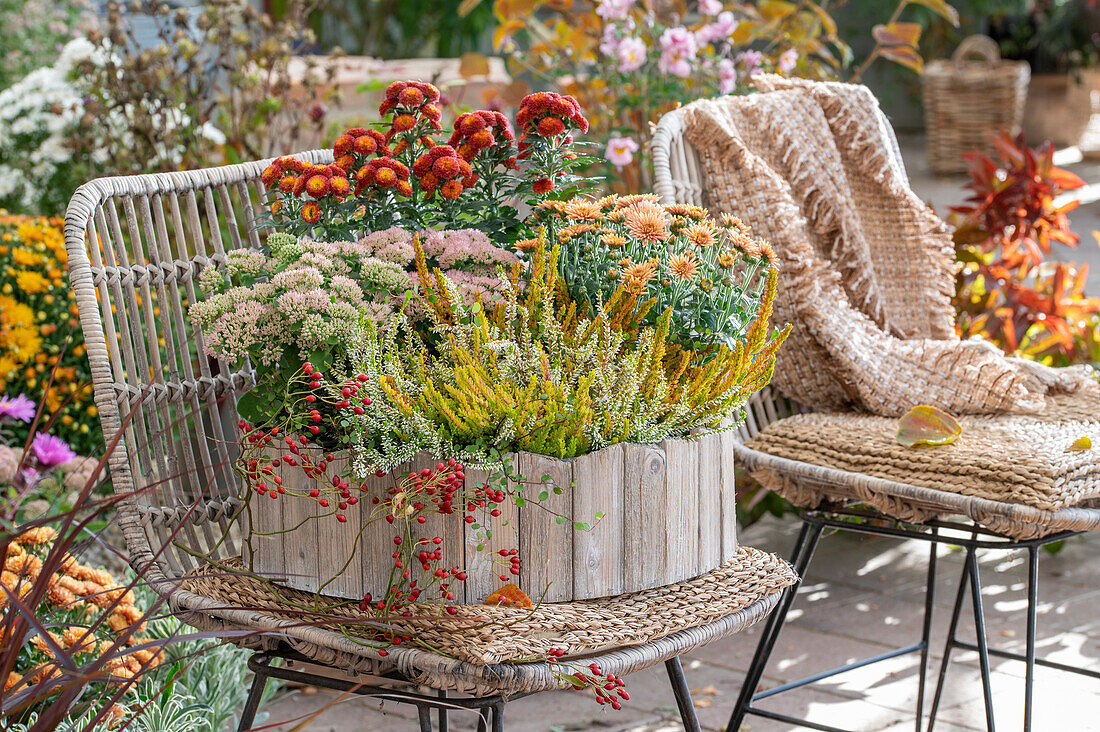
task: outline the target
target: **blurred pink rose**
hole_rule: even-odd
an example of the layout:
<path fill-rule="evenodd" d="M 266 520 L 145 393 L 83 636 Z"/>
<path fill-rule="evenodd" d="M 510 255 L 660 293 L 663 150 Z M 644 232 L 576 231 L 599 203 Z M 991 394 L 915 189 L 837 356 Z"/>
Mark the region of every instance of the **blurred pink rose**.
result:
<path fill-rule="evenodd" d="M 729 38 L 740 24 L 731 11 L 724 11 L 719 13 L 715 21 L 709 24 L 705 25 L 696 32 L 697 41 L 701 44 L 710 43 L 716 41 L 723 41 Z"/>
<path fill-rule="evenodd" d="M 699 0 L 698 8 L 700 13 L 704 15 L 712 16 L 716 15 L 722 11 L 723 7 L 721 0 Z"/>
<path fill-rule="evenodd" d="M 630 8 L 634 5 L 634 0 L 599 0 L 596 9 L 596 14 L 608 21 L 613 20 L 621 20 L 627 18 Z"/>

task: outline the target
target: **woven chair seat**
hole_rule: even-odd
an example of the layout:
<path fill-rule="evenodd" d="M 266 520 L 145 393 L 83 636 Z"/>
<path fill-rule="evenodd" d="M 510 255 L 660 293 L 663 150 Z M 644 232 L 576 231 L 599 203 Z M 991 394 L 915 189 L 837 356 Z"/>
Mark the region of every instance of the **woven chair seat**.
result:
<path fill-rule="evenodd" d="M 815 507 L 828 500 L 855 500 L 868 503 L 898 519 L 918 522 L 957 511 L 960 496 L 1003 507 L 982 510 L 979 523 L 1020 540 L 1056 532 L 1068 526 L 1053 517 L 1095 513 L 1100 518 L 1100 462 L 1093 451 L 1067 450 L 1082 436 L 1100 446 L 1100 394 L 1092 391 L 1048 397 L 1046 409 L 1035 415 L 970 416 L 961 418 L 962 436 L 947 446 L 907 448 L 896 441 L 897 419 L 857 413 L 822 412 L 802 414 L 775 421 L 746 443 L 748 449 L 771 457 L 912 487 L 908 497 L 898 495 L 895 489 L 854 478 L 838 481 L 828 490 L 781 476 L 778 464 L 763 460 L 752 466 L 753 476 L 800 506 Z M 1038 526 L 1035 519 L 1046 516 L 1050 521 Z"/>
<path fill-rule="evenodd" d="M 252 647 L 268 647 L 281 641 L 313 660 L 352 673 L 381 674 L 395 671 L 410 680 L 436 688 L 482 696 L 550 690 L 566 686 L 546 663 L 527 660 L 554 647 L 567 652 L 562 662 L 596 660 L 605 672 L 623 674 L 647 668 L 712 640 L 738 632 L 766 615 L 778 600 L 782 590 L 796 581 L 790 566 L 777 556 L 743 546 L 734 558 L 701 577 L 665 587 L 596 600 L 539 604 L 534 610 L 495 606 L 461 606 L 457 616 L 439 616 L 424 607 L 412 608 L 419 615 L 409 618 L 385 618 L 387 625 L 410 628 L 422 644 L 436 652 L 401 646 L 385 646 L 386 657 L 379 656 L 377 643 L 362 641 L 370 629 L 362 624 L 374 617 L 341 600 L 318 608 L 316 596 L 306 592 L 280 588 L 255 575 L 233 573 L 242 567 L 239 558 L 203 567 L 188 575 L 171 597 L 175 611 L 200 611 L 188 616 L 189 624 L 213 630 L 255 630 L 262 634 L 238 637 L 235 642 Z"/>

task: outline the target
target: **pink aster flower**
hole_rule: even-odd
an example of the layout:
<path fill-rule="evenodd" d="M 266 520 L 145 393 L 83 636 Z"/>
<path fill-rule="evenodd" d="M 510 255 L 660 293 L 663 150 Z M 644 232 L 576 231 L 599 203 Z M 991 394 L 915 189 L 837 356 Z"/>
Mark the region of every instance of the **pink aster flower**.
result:
<path fill-rule="evenodd" d="M 75 459 L 76 454 L 65 441 L 55 436 L 39 432 L 35 437 L 32 444 L 32 448 L 40 469 L 47 470 Z"/>
<path fill-rule="evenodd" d="M 605 158 L 614 165 L 621 168 L 632 163 L 634 153 L 638 151 L 639 147 L 638 143 L 630 137 L 615 136 L 610 139 L 605 150 Z"/>
<path fill-rule="evenodd" d="M 24 394 L 20 394 L 12 398 L 0 396 L 0 418 L 7 418 L 29 422 L 33 421 L 36 411 L 36 404 Z"/>
<path fill-rule="evenodd" d="M 665 29 L 660 38 L 662 54 L 658 64 L 661 71 L 682 78 L 690 76 L 694 59 L 698 51 L 698 46 L 695 35 L 686 28 L 679 26 L 673 28 Z"/>
<path fill-rule="evenodd" d="M 783 73 L 789 73 L 795 68 L 798 58 L 798 53 L 793 48 L 787 50 L 781 55 L 777 65 L 778 70 Z"/>
<path fill-rule="evenodd" d="M 646 44 L 641 38 L 633 37 L 629 37 L 622 40 L 617 49 L 615 54 L 619 61 L 618 72 L 627 73 L 636 70 L 644 64 L 646 59 Z"/>

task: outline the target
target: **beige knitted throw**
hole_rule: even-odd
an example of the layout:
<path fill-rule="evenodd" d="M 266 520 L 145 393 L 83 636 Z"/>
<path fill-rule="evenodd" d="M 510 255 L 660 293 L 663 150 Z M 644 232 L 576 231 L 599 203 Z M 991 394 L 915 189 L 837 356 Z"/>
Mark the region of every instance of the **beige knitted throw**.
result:
<path fill-rule="evenodd" d="M 955 414 L 1023 413 L 1041 411 L 1047 391 L 1078 388 L 1085 381 L 1072 373 L 1053 375 L 1043 368 L 1005 358 L 991 345 L 956 338 L 950 297 L 953 284 L 951 238 L 947 226 L 915 196 L 892 166 L 877 115 L 877 103 L 865 86 L 809 82 L 758 76 L 759 94 L 695 102 L 686 109 L 686 138 L 700 153 L 711 212 L 737 214 L 773 244 L 782 264 L 781 290 L 775 320 L 792 322 L 796 328 L 779 354 L 774 382 L 787 396 L 816 409 L 856 409 L 895 417 L 920 404 L 932 404 Z"/>

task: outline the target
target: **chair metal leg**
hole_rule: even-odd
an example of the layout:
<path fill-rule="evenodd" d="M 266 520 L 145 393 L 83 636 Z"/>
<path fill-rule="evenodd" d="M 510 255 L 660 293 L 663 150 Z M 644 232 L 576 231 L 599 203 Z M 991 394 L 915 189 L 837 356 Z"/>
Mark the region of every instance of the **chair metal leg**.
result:
<path fill-rule="evenodd" d="M 701 728 L 679 658 L 675 657 L 666 661 L 665 665 L 680 715 L 686 732 L 700 732 Z"/>
<path fill-rule="evenodd" d="M 244 705 L 238 727 L 238 732 L 244 732 L 251 729 L 269 677 L 261 671 L 261 667 L 254 667 L 254 679 Z"/>
<path fill-rule="evenodd" d="M 441 706 L 438 710 L 438 728 L 439 732 L 448 732 L 448 710 Z M 441 699 L 448 699 L 448 692 L 442 689 L 437 692 L 438 697 Z"/>
<path fill-rule="evenodd" d="M 970 565 L 968 560 L 964 565 L 961 573 L 950 623 L 948 628 L 944 651 L 929 717 L 927 732 L 932 732 L 941 700 L 946 676 L 955 644 L 958 624 L 969 578 Z"/>
<path fill-rule="evenodd" d="M 417 709 L 420 732 L 432 732 L 432 724 L 429 706 L 419 704 L 415 705 Z"/>
<path fill-rule="evenodd" d="M 504 703 L 499 703 L 492 708 L 492 732 L 503 732 L 504 728 L 503 718 L 504 716 Z"/>
<path fill-rule="evenodd" d="M 759 683 L 790 608 L 800 586 L 807 567 L 811 560 L 823 530 L 823 525 L 803 519 L 803 524 L 790 560 L 798 578 L 795 584 L 785 590 L 778 606 L 767 620 L 726 729 L 729 732 L 737 732 L 740 728 L 748 709 L 752 703 L 756 688 Z"/>
<path fill-rule="evenodd" d="M 1024 732 L 1030 732 L 1032 719 L 1034 684 L 1034 674 L 1036 659 L 1036 630 L 1038 594 L 1038 547 L 1033 546 L 1028 548 L 1028 569 L 1029 573 L 1028 588 L 1026 657 L 1024 712 Z"/>
<path fill-rule="evenodd" d="M 938 544 L 933 540 L 930 544 L 930 551 L 927 575 L 924 612 L 921 642 L 920 662 L 916 708 L 916 732 L 921 732 L 926 687 L 928 658 L 930 650 L 930 644 L 936 582 Z M 938 528 L 933 528 L 933 535 L 938 535 Z"/>
<path fill-rule="evenodd" d="M 990 677 L 989 656 L 984 619 L 978 563 L 975 551 L 970 548 L 967 560 L 970 565 L 970 586 L 979 652 L 979 660 L 981 672 L 987 727 L 988 732 L 995 732 L 995 726 Z"/>

